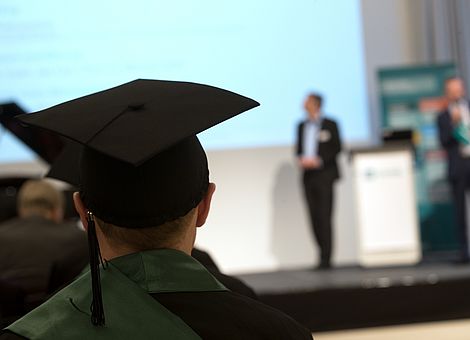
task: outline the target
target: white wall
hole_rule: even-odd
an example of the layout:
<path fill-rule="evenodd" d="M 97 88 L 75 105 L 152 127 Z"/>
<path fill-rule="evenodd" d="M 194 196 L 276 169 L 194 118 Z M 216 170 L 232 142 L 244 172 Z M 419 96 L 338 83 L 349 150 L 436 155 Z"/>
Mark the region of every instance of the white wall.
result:
<path fill-rule="evenodd" d="M 46 174 L 48 168 L 46 164 L 40 161 L 35 162 L 10 163 L 0 164 L 0 177 L 40 177 Z"/>
<path fill-rule="evenodd" d="M 209 220 L 205 226 L 199 230 L 197 245 L 210 252 L 222 269 L 229 273 L 252 272 L 294 267 L 313 266 L 316 254 L 303 197 L 300 172 L 296 165 L 292 147 L 275 147 L 271 148 L 220 151 L 213 151 L 208 153 L 212 181 L 218 184 Z M 336 187 L 335 242 L 335 263 L 353 263 L 357 260 L 352 201 L 352 193 L 349 167 L 346 163 L 346 157 L 340 157 L 343 177 Z"/>

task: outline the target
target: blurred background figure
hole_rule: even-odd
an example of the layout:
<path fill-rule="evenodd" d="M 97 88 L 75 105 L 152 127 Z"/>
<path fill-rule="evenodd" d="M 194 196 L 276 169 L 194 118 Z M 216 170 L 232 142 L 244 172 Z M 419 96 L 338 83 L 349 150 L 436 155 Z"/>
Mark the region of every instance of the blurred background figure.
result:
<path fill-rule="evenodd" d="M 460 248 L 460 257 L 458 261 L 464 263 L 469 263 L 468 235 L 465 194 L 470 186 L 470 137 L 469 139 L 470 119 L 469 104 L 467 99 L 465 99 L 465 87 L 462 79 L 455 77 L 446 79 L 445 88 L 445 93 L 448 104 L 447 108 L 438 116 L 438 120 L 439 136 L 442 147 L 446 150 L 448 161 L 448 178 L 451 184 L 456 216 L 458 237 Z"/>
<path fill-rule="evenodd" d="M 0 280 L 11 289 L 15 288 L 21 290 L 24 295 L 25 310 L 29 310 L 45 300 L 51 294 L 74 279 L 84 268 L 88 262 L 88 251 L 86 235 L 75 223 L 67 223 L 63 222 L 64 206 L 64 195 L 46 180 L 29 180 L 24 183 L 19 192 L 17 203 L 18 216 L 5 222 L 0 225 Z"/>
<path fill-rule="evenodd" d="M 319 269 L 327 269 L 331 267 L 332 240 L 332 214 L 334 197 L 333 196 L 333 184 L 340 177 L 336 159 L 341 149 L 341 143 L 337 125 L 333 120 L 323 117 L 322 108 L 322 97 L 318 94 L 311 94 L 306 98 L 304 106 L 309 117 L 298 125 L 297 138 L 297 155 L 300 167 L 303 171 L 303 185 L 310 216 L 312 230 L 319 248 L 320 257 Z"/>

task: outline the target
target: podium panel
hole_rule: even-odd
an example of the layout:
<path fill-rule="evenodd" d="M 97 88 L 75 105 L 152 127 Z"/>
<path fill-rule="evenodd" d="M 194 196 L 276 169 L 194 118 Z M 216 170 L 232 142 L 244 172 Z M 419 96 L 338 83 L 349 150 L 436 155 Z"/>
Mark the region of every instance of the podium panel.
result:
<path fill-rule="evenodd" d="M 413 156 L 410 148 L 377 148 L 358 151 L 352 154 L 354 185 L 359 241 L 359 261 L 361 265 L 368 267 L 414 264 L 421 260 L 421 251 L 413 171 Z"/>

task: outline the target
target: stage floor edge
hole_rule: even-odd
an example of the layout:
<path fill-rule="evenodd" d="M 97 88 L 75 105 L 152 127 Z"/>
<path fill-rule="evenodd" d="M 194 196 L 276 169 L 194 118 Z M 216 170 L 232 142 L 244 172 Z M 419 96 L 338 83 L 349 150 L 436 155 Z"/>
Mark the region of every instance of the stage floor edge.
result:
<path fill-rule="evenodd" d="M 261 301 L 283 311 L 313 331 L 324 331 L 359 328 L 465 318 L 470 318 L 470 265 L 447 263 L 424 263 L 415 266 L 382 268 L 341 267 L 328 270 L 298 269 L 240 275 L 236 275 L 256 291 Z"/>

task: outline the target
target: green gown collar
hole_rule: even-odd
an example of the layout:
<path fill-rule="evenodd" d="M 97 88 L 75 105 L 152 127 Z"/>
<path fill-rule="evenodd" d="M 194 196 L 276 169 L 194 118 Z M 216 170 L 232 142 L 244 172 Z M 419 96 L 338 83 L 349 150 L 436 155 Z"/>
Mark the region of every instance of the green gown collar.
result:
<path fill-rule="evenodd" d="M 107 264 L 114 267 L 131 280 L 149 293 L 170 292 L 222 291 L 227 289 L 211 275 L 207 271 L 197 260 L 180 251 L 172 249 L 158 249 L 122 256 L 112 260 Z"/>

